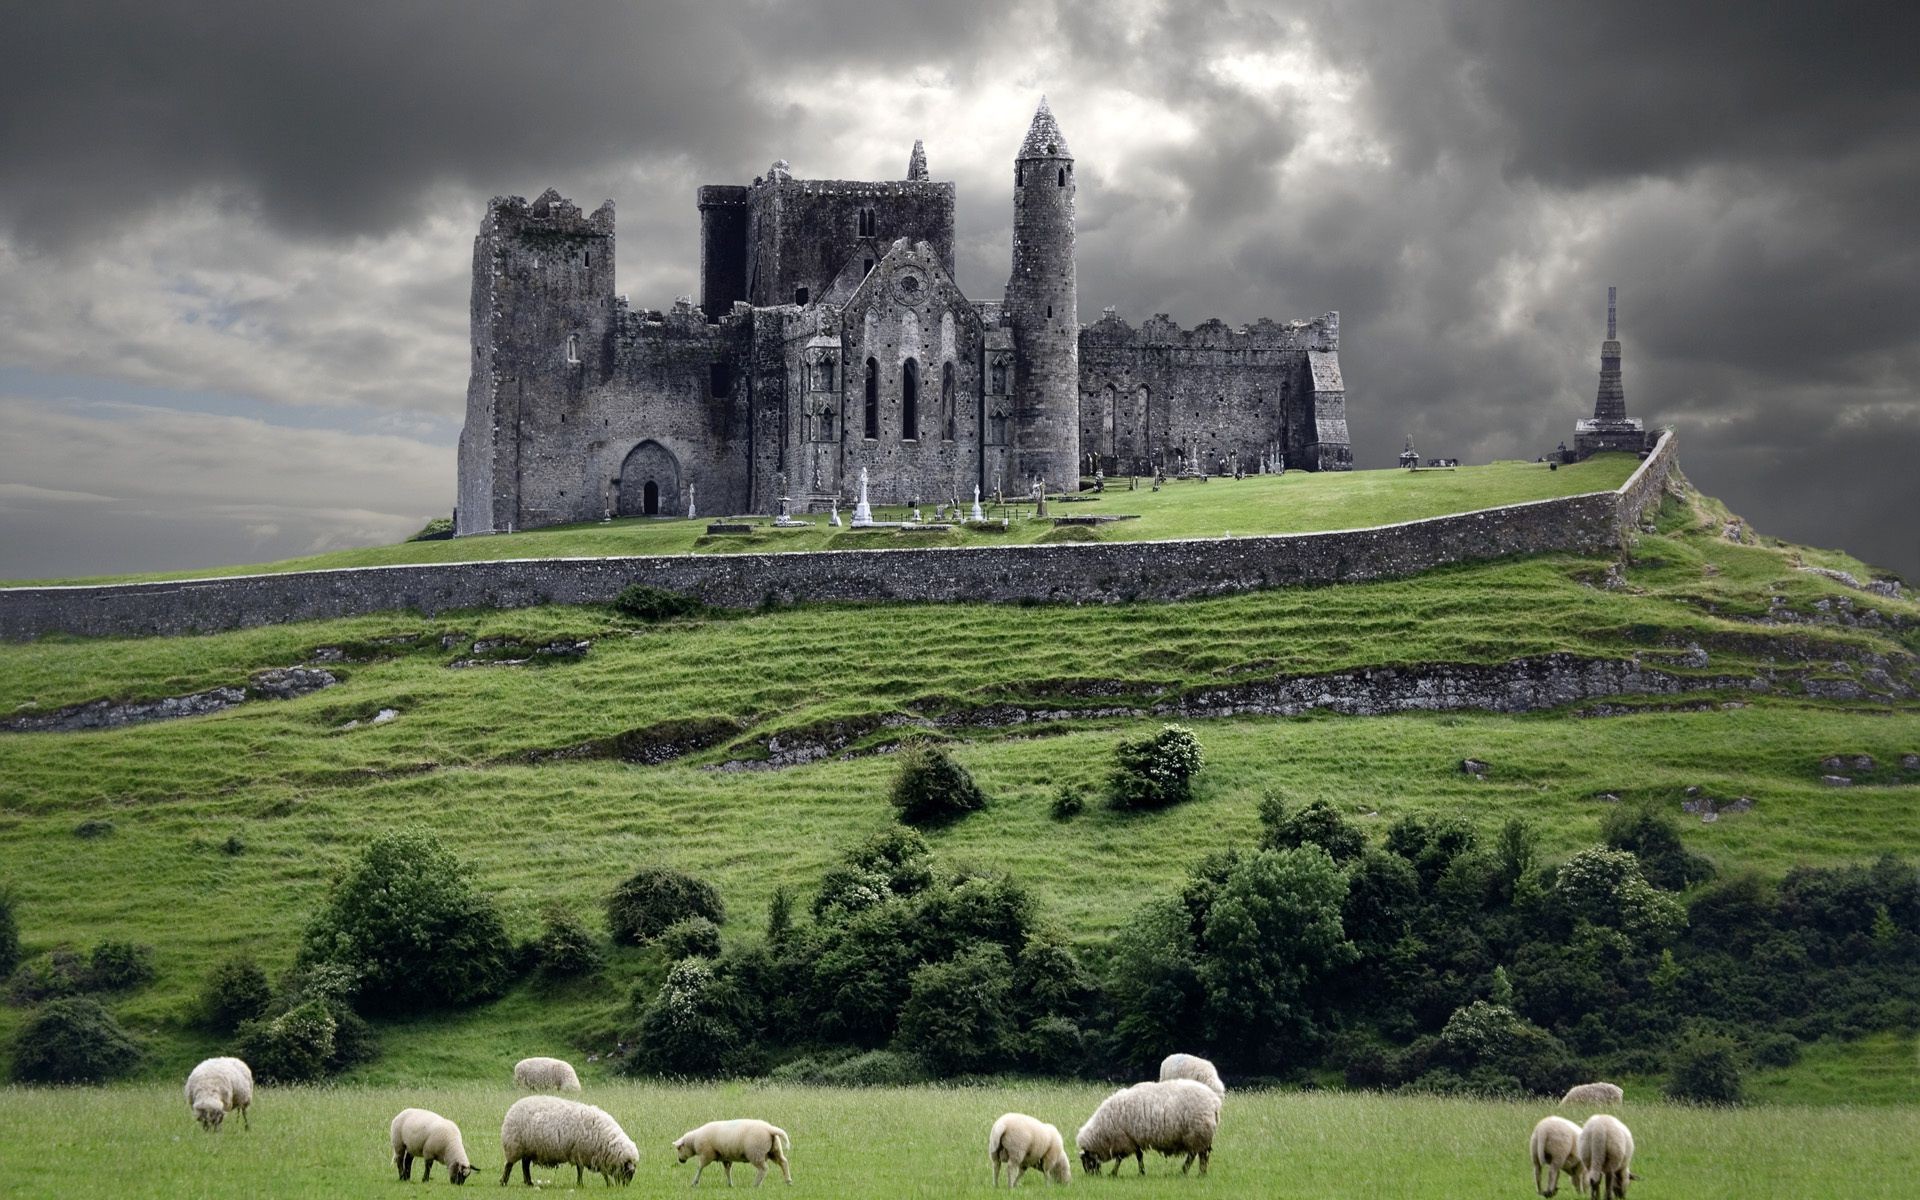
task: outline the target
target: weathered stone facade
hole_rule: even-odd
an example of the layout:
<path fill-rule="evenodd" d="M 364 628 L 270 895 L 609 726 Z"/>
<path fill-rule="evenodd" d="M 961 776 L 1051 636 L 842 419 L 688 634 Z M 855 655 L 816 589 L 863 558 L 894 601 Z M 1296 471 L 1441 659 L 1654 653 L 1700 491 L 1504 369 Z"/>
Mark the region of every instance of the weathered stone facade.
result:
<path fill-rule="evenodd" d="M 1140 542 L 517 560 L 359 568 L 119 585 L 0 588 L 0 640 L 28 640 L 51 633 L 97 636 L 184 634 L 405 609 L 429 613 L 460 609 L 610 602 L 629 584 L 639 583 L 687 594 L 717 607 L 752 608 L 767 602 L 1070 602 L 1169 601 L 1275 587 L 1362 581 L 1411 575 L 1442 565 L 1553 551 L 1608 553 L 1636 532 L 1658 500 L 1674 466 L 1674 440 L 1668 433 L 1632 477 L 1617 489 L 1370 528 L 1309 534 Z"/>
<path fill-rule="evenodd" d="M 1001 491 L 1023 494 L 1035 482 L 1073 491 L 1084 472 L 1350 467 L 1336 315 L 1283 325 L 1265 319 L 1237 332 L 1214 320 L 1185 332 L 1161 315 L 1134 331 L 1112 314 L 1090 329 L 1079 324 L 1075 251 L 1076 163 L 1044 99 L 1015 158 L 1012 271 L 1002 301 L 970 301 L 953 282 L 955 185 L 929 179 L 923 146 L 916 143 L 905 181 L 796 180 L 783 161 L 749 185 L 700 187 L 702 298 L 659 311 L 636 309 L 614 291 L 614 213 L 611 201 L 588 216 L 551 189 L 530 204 L 519 197 L 493 199 L 476 240 L 472 300 L 473 363 L 460 455 L 456 533 L 500 532 L 615 516 L 772 512 L 784 495 L 800 510 L 850 504 L 864 468 L 875 503 L 936 503 Z"/>

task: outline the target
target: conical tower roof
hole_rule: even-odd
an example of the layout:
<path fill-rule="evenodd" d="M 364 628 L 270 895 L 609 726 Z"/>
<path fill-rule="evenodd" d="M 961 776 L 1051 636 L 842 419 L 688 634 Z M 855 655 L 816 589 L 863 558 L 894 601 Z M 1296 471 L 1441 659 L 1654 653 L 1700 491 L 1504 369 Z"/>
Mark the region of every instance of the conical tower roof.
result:
<path fill-rule="evenodd" d="M 1071 152 L 1043 94 L 1029 130 L 1017 156 L 1020 159 L 1045 158 L 1072 158 Z"/>

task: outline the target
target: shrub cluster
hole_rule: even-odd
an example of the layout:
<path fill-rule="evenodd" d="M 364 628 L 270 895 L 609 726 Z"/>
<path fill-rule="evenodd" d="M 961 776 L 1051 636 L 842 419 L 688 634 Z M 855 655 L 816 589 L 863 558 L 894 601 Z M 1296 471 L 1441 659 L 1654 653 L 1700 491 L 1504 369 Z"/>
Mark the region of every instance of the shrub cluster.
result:
<path fill-rule="evenodd" d="M 66 949 L 55 949 L 18 965 L 8 983 L 8 998 L 19 1005 L 90 993 L 128 991 L 145 985 L 156 979 L 152 947 L 123 940 L 110 939 L 99 942 L 85 955 Z"/>
<path fill-rule="evenodd" d="M 370 1025 L 353 1009 L 359 982 L 352 969 L 337 963 L 319 963 L 294 970 L 258 1016 L 240 1023 L 235 1034 L 235 1054 L 246 1060 L 261 1081 L 280 1084 L 318 1081 L 376 1056 L 377 1048 Z"/>
<path fill-rule="evenodd" d="M 568 910 L 553 907 L 546 913 L 542 930 L 533 947 L 533 958 L 541 975 L 549 979 L 558 979 L 589 975 L 599 970 L 604 962 L 604 954 L 590 929 Z"/>
<path fill-rule="evenodd" d="M 615 942 L 632 945 L 647 945 L 672 926 L 691 917 L 703 917 L 717 925 L 725 923 L 725 908 L 718 891 L 709 883 L 689 874 L 654 864 L 640 869 L 617 887 L 608 899 L 606 908 L 609 930 Z"/>
<path fill-rule="evenodd" d="M 141 1060 L 141 1048 L 97 1000 L 85 997 L 66 997 L 48 1001 L 22 1024 L 14 1042 L 12 1078 L 19 1083 L 97 1084 L 129 1075 Z"/>
<path fill-rule="evenodd" d="M 622 590 L 612 603 L 616 611 L 636 621 L 651 623 L 700 614 L 705 607 L 693 598 L 653 586 L 634 584 Z"/>

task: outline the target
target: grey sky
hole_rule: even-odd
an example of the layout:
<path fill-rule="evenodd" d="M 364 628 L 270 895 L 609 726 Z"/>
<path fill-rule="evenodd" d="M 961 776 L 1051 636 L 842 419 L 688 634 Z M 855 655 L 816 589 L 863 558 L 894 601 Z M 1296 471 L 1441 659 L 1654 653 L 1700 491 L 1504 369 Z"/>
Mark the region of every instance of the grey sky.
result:
<path fill-rule="evenodd" d="M 20 6 L 0 47 L 0 555 L 0 577 L 31 577 L 256 560 L 397 538 L 449 507 L 465 385 L 469 247 L 488 196 L 558 188 L 585 206 L 617 200 L 620 289 L 650 308 L 697 290 L 695 185 L 746 181 L 783 156 L 800 175 L 899 178 L 914 137 L 925 138 L 934 176 L 959 183 L 959 283 L 976 298 L 997 298 L 1007 276 L 1010 158 L 1043 91 L 1079 156 L 1081 317 L 1295 318 L 1340 309 L 1356 461 L 1386 467 L 1409 431 L 1424 452 L 1482 460 L 1550 449 L 1592 405 L 1607 284 L 1619 284 L 1629 410 L 1680 430 L 1687 474 L 1770 533 L 1849 550 L 1920 580 L 1920 205 L 1920 9 L 1905 5 L 1384 0 L 1302 3 L 901 4 L 862 0 L 821 3 L 515 5 L 451 2 L 352 5 L 71 3 Z"/>

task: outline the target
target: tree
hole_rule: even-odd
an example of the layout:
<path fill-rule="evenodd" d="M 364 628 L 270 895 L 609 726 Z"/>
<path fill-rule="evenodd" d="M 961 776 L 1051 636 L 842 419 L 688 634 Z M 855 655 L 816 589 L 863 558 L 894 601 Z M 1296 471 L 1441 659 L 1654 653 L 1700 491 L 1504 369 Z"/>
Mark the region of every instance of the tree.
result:
<path fill-rule="evenodd" d="M 1311 844 L 1295 850 L 1258 852 L 1239 861 L 1210 907 L 1205 932 L 1205 953 L 1199 967 L 1214 1042 L 1266 1067 L 1279 1063 L 1285 1052 L 1316 1042 L 1322 1034 L 1321 1018 L 1326 999 L 1320 985 L 1333 971 L 1358 957 L 1342 928 L 1341 912 L 1347 881 L 1325 850 Z"/>
<path fill-rule="evenodd" d="M 1742 1101 L 1744 1060 L 1737 1045 L 1730 1039 L 1717 1034 L 1701 1033 L 1690 1037 L 1674 1050 L 1670 1060 L 1665 1092 L 1671 1098 L 1711 1104 L 1735 1105 Z"/>
<path fill-rule="evenodd" d="M 1603 841 L 1611 848 L 1633 852 L 1644 876 L 1653 886 L 1666 890 L 1678 891 L 1713 878 L 1715 870 L 1710 860 L 1688 851 L 1682 842 L 1678 823 L 1668 814 L 1649 804 L 1621 806 L 1607 813 L 1600 824 Z"/>
<path fill-rule="evenodd" d="M 1686 924 L 1686 911 L 1676 898 L 1652 887 L 1641 874 L 1637 859 L 1631 852 L 1597 847 L 1578 853 L 1559 866 L 1554 892 L 1575 919 L 1623 930 L 1641 944 L 1663 945 Z"/>
<path fill-rule="evenodd" d="M 950 960 L 919 967 L 912 975 L 909 995 L 900 1017 L 899 1040 L 903 1047 L 918 1054 L 939 1073 L 945 1074 L 990 1069 L 1001 1064 L 1011 1047 L 1015 1031 L 1010 1015 L 1010 965 L 1005 951 L 996 944 L 977 944 Z"/>
<path fill-rule="evenodd" d="M 472 888 L 469 869 L 428 833 L 396 832 L 377 836 L 354 865 L 337 880 L 327 903 L 308 927 L 300 954 L 300 963 L 339 963 L 358 973 L 360 1004 L 373 1011 L 396 1011 L 420 1006 L 461 1005 L 498 994 L 510 977 L 511 945 L 494 904 Z"/>
<path fill-rule="evenodd" d="M 1318 845 L 1339 865 L 1361 858 L 1367 848 L 1366 836 L 1358 825 L 1325 800 L 1314 800 L 1298 811 L 1289 814 L 1276 796 L 1262 802 L 1260 814 L 1264 828 L 1262 844 L 1266 848 L 1280 850 L 1298 848 L 1305 845 Z"/>
<path fill-rule="evenodd" d="M 638 1027 L 635 1052 L 627 1066 L 643 1073 L 674 1075 L 702 1075 L 726 1072 L 740 1065 L 752 1039 L 752 1015 L 738 988 L 707 959 L 689 958 L 676 962 L 653 1000 L 644 1007 Z"/>
<path fill-rule="evenodd" d="M 265 973 L 251 957 L 239 954 L 220 963 L 209 976 L 203 988 L 200 1008 L 206 1025 L 217 1033 L 231 1034 L 245 1022 L 259 1018 L 272 1002 L 273 994 Z"/>

